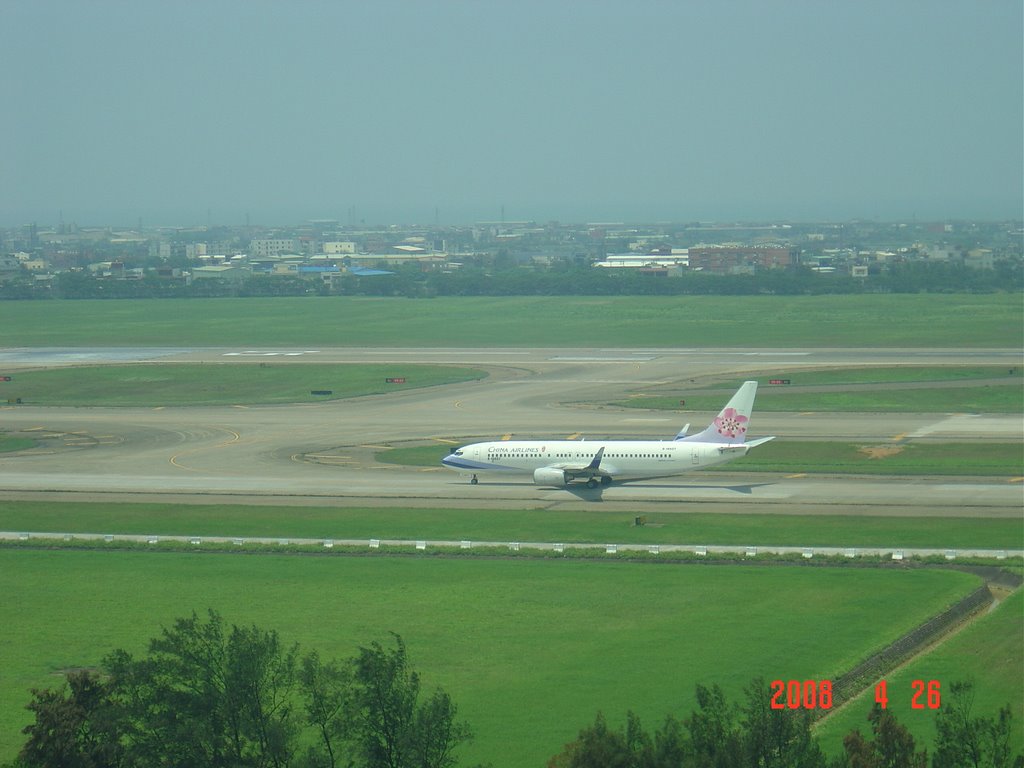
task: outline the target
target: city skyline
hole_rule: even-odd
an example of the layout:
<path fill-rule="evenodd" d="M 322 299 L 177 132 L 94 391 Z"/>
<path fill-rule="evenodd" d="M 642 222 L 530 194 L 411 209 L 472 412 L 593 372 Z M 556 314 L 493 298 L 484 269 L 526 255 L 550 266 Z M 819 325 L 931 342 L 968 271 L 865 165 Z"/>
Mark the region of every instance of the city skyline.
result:
<path fill-rule="evenodd" d="M 1021 4 L 1015 2 L 863 3 L 850 5 L 669 2 L 504 5 L 468 2 L 348 4 L 215 1 L 201 4 L 55 1 L 5 4 L 0 32 L 0 97 L 9 108 L 0 130 L 0 227 L 32 222 L 158 226 L 259 223 L 272 225 L 325 217 L 345 223 L 446 224 L 505 220 L 616 221 L 1004 220 L 1021 218 L 1024 102 Z"/>

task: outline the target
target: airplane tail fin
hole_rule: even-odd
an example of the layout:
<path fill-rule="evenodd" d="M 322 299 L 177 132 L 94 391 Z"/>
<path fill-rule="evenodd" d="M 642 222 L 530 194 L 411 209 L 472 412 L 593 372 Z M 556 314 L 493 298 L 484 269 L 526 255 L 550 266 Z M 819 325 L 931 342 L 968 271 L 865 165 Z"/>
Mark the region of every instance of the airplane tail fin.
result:
<path fill-rule="evenodd" d="M 710 442 L 737 445 L 744 443 L 753 409 L 757 386 L 757 381 L 745 381 L 708 427 L 700 433 L 688 436 L 677 436 L 676 441 Z"/>

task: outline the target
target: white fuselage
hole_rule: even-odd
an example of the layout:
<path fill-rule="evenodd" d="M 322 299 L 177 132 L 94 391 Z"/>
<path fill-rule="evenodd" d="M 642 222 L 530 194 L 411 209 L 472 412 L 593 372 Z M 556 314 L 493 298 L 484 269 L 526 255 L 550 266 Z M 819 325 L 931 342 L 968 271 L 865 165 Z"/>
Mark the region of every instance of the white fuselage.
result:
<path fill-rule="evenodd" d="M 479 443 L 464 446 L 445 460 L 443 464 L 454 470 L 476 473 L 532 474 L 540 468 L 584 468 L 600 449 L 605 448 L 600 465 L 601 473 L 618 480 L 664 477 L 681 474 L 729 461 L 746 453 L 746 446 L 684 441 L 578 441 L 555 440 L 548 441 L 531 440 L 527 441 L 499 441 Z"/>
<path fill-rule="evenodd" d="M 751 380 L 743 383 L 710 424 L 702 432 L 687 436 L 688 425 L 677 434 L 674 440 L 530 440 L 481 442 L 460 447 L 441 460 L 446 468 L 473 475 L 471 482 L 475 484 L 479 473 L 532 474 L 536 485 L 565 488 L 572 482 L 585 481 L 588 488 L 608 485 L 614 482 L 674 476 L 723 463 L 745 455 L 749 449 L 775 438 L 767 437 L 745 442 L 758 382 Z"/>

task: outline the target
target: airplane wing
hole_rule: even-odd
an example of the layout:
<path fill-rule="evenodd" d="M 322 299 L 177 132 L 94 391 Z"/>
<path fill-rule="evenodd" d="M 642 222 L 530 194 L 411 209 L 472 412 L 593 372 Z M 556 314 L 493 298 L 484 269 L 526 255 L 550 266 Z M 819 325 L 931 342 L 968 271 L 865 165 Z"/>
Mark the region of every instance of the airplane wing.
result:
<path fill-rule="evenodd" d="M 551 465 L 552 468 L 559 469 L 578 477 L 610 476 L 612 473 L 602 470 L 600 466 L 605 449 L 602 445 L 596 453 L 593 459 L 587 465 L 568 463 L 562 463 Z"/>

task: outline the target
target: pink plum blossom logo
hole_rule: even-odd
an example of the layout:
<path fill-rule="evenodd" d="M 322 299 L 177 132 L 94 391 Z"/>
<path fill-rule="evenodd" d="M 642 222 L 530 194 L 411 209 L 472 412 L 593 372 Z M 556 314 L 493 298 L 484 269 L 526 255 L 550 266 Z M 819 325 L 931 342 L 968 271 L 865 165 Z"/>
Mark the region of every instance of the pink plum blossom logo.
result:
<path fill-rule="evenodd" d="M 746 432 L 747 417 L 739 413 L 733 408 L 726 408 L 719 416 L 715 418 L 713 423 L 717 427 L 717 431 L 722 435 L 730 438 L 734 438 L 741 434 Z"/>

